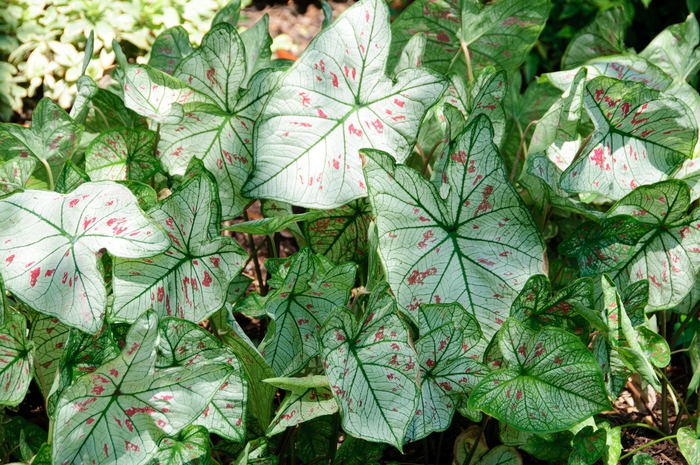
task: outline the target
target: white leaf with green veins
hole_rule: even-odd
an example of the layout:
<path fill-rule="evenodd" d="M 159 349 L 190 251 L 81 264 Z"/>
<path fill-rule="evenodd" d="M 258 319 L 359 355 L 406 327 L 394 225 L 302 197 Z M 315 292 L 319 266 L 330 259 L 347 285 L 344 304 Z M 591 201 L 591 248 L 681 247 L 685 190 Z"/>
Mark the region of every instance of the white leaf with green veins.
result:
<path fill-rule="evenodd" d="M 150 258 L 134 259 L 115 259 L 113 282 L 114 295 L 113 314 L 117 321 L 134 322 L 144 310 L 150 308 L 155 310 L 160 317 L 175 316 L 195 322 L 205 319 L 224 305 L 228 285 L 241 270 L 246 254 L 233 238 L 210 234 L 220 226 L 219 204 L 214 183 L 203 175 L 190 179 L 171 195 L 149 211 L 149 215 L 165 230 L 172 243 L 171 247 L 162 254 Z"/>
<path fill-rule="evenodd" d="M 281 433 L 288 427 L 294 427 L 299 424 L 324 415 L 331 415 L 338 412 L 338 403 L 333 396 L 327 379 L 323 374 L 301 378 L 276 378 L 266 379 L 265 382 L 288 391 L 281 406 L 266 433 L 268 437 Z"/>
<path fill-rule="evenodd" d="M 333 209 L 367 194 L 358 151 L 365 146 L 390 151 L 402 162 L 410 154 L 423 116 L 444 90 L 445 84 L 441 77 L 421 69 L 408 69 L 396 76 L 396 84 L 385 73 L 391 34 L 386 3 L 378 0 L 361 0 L 343 13 L 334 23 L 322 30 L 297 61 L 281 79 L 279 87 L 272 93 L 257 126 L 255 136 L 255 167 L 242 192 L 248 197 L 275 199 L 311 208 Z"/>
<path fill-rule="evenodd" d="M 360 320 L 342 306 L 333 310 L 321 328 L 319 338 L 325 371 L 341 411 L 341 424 L 344 430 L 353 436 L 371 441 L 391 444 L 401 451 L 405 436 L 416 409 L 419 394 L 417 356 L 409 341 L 409 335 L 397 313 L 395 301 L 388 292 L 388 286 L 384 284 L 375 289 L 370 299 L 364 320 Z"/>
<path fill-rule="evenodd" d="M 134 258 L 149 256 L 164 252 L 171 244 L 164 231 L 142 213 L 134 196 L 127 187 L 108 181 L 83 184 L 66 196 L 53 192 L 28 190 L 0 200 L 0 236 L 6 239 L 0 245 L 0 258 L 3 262 L 0 273 L 9 291 L 37 311 L 54 316 L 66 324 L 94 335 L 102 325 L 106 303 L 106 290 L 96 254 L 105 247 L 113 257 Z"/>
<path fill-rule="evenodd" d="M 33 343 L 26 339 L 26 318 L 20 314 L 15 313 L 6 320 L 0 327 L 0 405 L 13 406 L 20 404 L 24 399 L 30 384 L 32 375 L 34 360 L 32 353 Z"/>
<path fill-rule="evenodd" d="M 29 337 L 35 344 L 35 351 L 36 363 L 34 376 L 45 398 L 47 398 L 52 387 L 54 380 L 65 345 L 68 340 L 70 328 L 60 323 L 55 317 L 38 314 L 32 322 L 30 330 Z"/>
<path fill-rule="evenodd" d="M 158 341 L 158 319 L 154 312 L 148 311 L 134 323 L 126 338 L 126 344 L 120 355 L 79 379 L 64 391 L 57 406 L 53 442 L 53 463 L 91 464 L 94 459 L 100 464 L 143 463 L 156 453 L 158 443 L 164 436 L 174 436 L 191 424 L 202 412 L 234 369 L 224 364 L 212 364 L 203 366 L 162 368 L 156 371 L 156 348 Z"/>
<path fill-rule="evenodd" d="M 542 238 L 529 213 L 507 178 L 502 158 L 492 141 L 493 133 L 488 118 L 482 115 L 469 125 L 450 148 L 446 177 L 450 190 L 446 199 L 442 199 L 432 184 L 410 168 L 396 164 L 389 156 L 377 151 L 364 150 L 367 157 L 366 173 L 372 207 L 377 219 L 379 251 L 387 276 L 400 308 L 417 323 L 417 309 L 423 303 L 458 302 L 476 317 L 487 340 L 491 339 L 509 314 L 511 304 L 530 276 L 544 272 L 544 247 Z"/>
<path fill-rule="evenodd" d="M 637 187 L 667 179 L 681 164 L 685 159 L 691 157 L 698 138 L 698 124 L 688 107 L 681 101 L 651 89 L 643 84 L 637 84 L 599 76 L 585 84 L 584 105 L 595 125 L 595 130 L 581 157 L 570 165 L 562 176 L 561 187 L 566 191 L 580 193 L 596 193 L 616 200 L 623 197 Z"/>
<path fill-rule="evenodd" d="M 191 426 L 181 432 L 177 438 L 163 438 L 158 445 L 158 450 L 155 456 L 148 465 L 191 465 L 200 464 L 205 465 L 209 463 L 210 455 L 210 438 L 209 431 L 205 428 L 201 426 Z"/>
<path fill-rule="evenodd" d="M 154 149 L 156 142 L 156 133 L 149 130 L 118 128 L 110 131 L 103 132 L 91 142 L 85 153 L 85 169 L 91 180 L 95 181 L 102 180 L 131 180 L 144 182 L 160 170 L 160 164 L 154 155 Z"/>
<path fill-rule="evenodd" d="M 36 166 L 37 160 L 29 157 L 18 156 L 6 161 L 0 161 L 0 194 L 5 194 L 24 189 L 28 181 Z"/>
<path fill-rule="evenodd" d="M 598 13 L 593 21 L 574 35 L 568 45 L 562 59 L 561 69 L 571 69 L 581 65 L 589 60 L 602 56 L 617 55 L 626 51 L 624 40 L 629 23 L 624 6 L 617 6 Z"/>
<path fill-rule="evenodd" d="M 685 80 L 697 73 L 700 66 L 700 51 L 697 47 L 700 42 L 700 28 L 694 14 L 690 13 L 683 23 L 671 25 L 656 36 L 639 55 L 654 63 L 666 72 L 675 80 Z"/>

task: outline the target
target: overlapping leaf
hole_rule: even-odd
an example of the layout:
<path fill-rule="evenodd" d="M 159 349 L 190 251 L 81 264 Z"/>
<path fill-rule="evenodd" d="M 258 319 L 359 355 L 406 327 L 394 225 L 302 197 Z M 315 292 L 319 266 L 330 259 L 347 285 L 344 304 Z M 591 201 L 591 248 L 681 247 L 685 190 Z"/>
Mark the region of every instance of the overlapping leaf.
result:
<path fill-rule="evenodd" d="M 406 436 L 407 440 L 414 441 L 421 439 L 436 431 L 443 431 L 449 427 L 455 410 L 459 403 L 466 403 L 466 397 L 484 376 L 488 373 L 489 369 L 478 361 L 482 352 L 476 348 L 482 340 L 482 335 L 477 322 L 460 304 L 442 304 L 440 305 L 422 305 L 419 311 L 419 327 L 420 337 L 415 345 L 420 367 L 420 383 L 421 391 L 417 409 Z"/>
<path fill-rule="evenodd" d="M 581 65 L 591 59 L 602 56 L 622 54 L 627 50 L 624 42 L 626 30 L 629 25 L 624 6 L 618 6 L 598 12 L 593 22 L 583 28 L 572 37 L 562 58 L 561 69 L 571 69 Z"/>
<path fill-rule="evenodd" d="M 311 358 L 317 355 L 319 350 L 317 334 L 329 313 L 336 307 L 346 305 L 350 296 L 350 290 L 354 284 L 356 266 L 352 263 L 336 266 L 305 248 L 293 256 L 276 275 L 280 285 L 266 298 L 265 309 L 274 322 L 274 330 L 269 332 L 259 348 L 262 354 L 278 376 L 288 376 L 294 374 L 303 368 Z"/>
<path fill-rule="evenodd" d="M 419 374 L 415 352 L 409 343 L 408 334 L 396 312 L 396 304 L 388 292 L 388 286 L 384 285 L 378 287 L 371 296 L 366 316 L 361 322 L 350 312 L 342 307 L 336 308 L 324 322 L 319 337 L 324 366 L 332 390 L 340 406 L 343 429 L 351 435 L 373 441 L 391 444 L 401 450 L 406 432 L 416 410 L 419 391 L 417 381 Z"/>
<path fill-rule="evenodd" d="M 160 165 L 154 154 L 154 148 L 156 141 L 156 133 L 146 130 L 120 128 L 101 133 L 90 145 L 86 150 L 85 157 L 85 170 L 93 181 L 103 180 L 126 180 L 145 181 L 160 170 Z"/>
<path fill-rule="evenodd" d="M 283 431 L 288 427 L 297 425 L 325 415 L 332 415 L 338 411 L 338 403 L 333 396 L 326 376 L 317 376 L 301 378 L 273 378 L 264 381 L 275 386 L 289 391 L 267 431 L 267 436 L 272 436 Z"/>
<path fill-rule="evenodd" d="M 205 176 L 197 176 L 188 181 L 172 195 L 149 211 L 149 215 L 162 226 L 172 241 L 171 247 L 164 253 L 151 258 L 135 260 L 125 260 L 119 259 L 115 261 L 113 283 L 115 297 L 113 306 L 114 316 L 121 321 L 133 321 L 147 308 L 153 308 L 161 316 L 173 315 L 196 322 L 201 321 L 223 306 L 228 285 L 241 270 L 246 254 L 233 238 L 212 234 L 220 225 L 219 206 L 214 183 Z"/>
<path fill-rule="evenodd" d="M 540 35 L 549 14 L 550 4 L 548 0 L 505 0 L 484 5 L 477 1 L 467 0 L 460 2 L 445 0 L 421 0 L 410 4 L 392 25 L 392 39 L 390 69 L 398 57 L 397 52 L 403 48 L 413 34 L 424 32 L 428 39 L 424 62 L 425 66 L 442 73 L 455 72 L 465 76 L 469 65 L 475 74 L 487 66 L 494 66 L 511 74 L 520 66 Z M 465 53 L 469 53 L 470 64 L 465 60 Z"/>
<path fill-rule="evenodd" d="M 10 193 L 16 190 L 23 190 L 35 168 L 37 161 L 27 155 L 25 156 L 20 155 L 5 161 L 0 161 L 0 194 Z"/>
<path fill-rule="evenodd" d="M 0 201 L 0 235 L 5 239 L 0 246 L 0 258 L 3 262 L 0 272 L 7 287 L 13 294 L 39 312 L 55 316 L 64 323 L 93 334 L 101 327 L 106 305 L 106 293 L 102 276 L 98 266 L 96 254 L 103 248 L 115 257 L 138 258 L 164 252 L 170 245 L 169 239 L 161 229 L 145 217 L 138 207 L 135 198 L 127 188 L 110 181 L 83 184 L 68 195 L 30 190 L 15 194 Z"/>
<path fill-rule="evenodd" d="M 181 432 L 176 439 L 170 438 L 163 438 L 158 445 L 158 451 L 150 463 L 150 465 L 180 465 L 201 464 L 205 465 L 209 463 L 210 447 L 210 438 L 209 433 L 206 428 L 199 426 L 191 426 Z"/>
<path fill-rule="evenodd" d="M 584 98 L 584 105 L 595 125 L 595 130 L 580 159 L 572 163 L 562 176 L 561 187 L 570 192 L 596 193 L 618 200 L 639 186 L 665 180 L 678 168 L 685 158 L 690 158 L 698 138 L 698 124 L 691 112 L 684 103 L 672 97 L 665 96 L 643 84 L 637 84 L 599 76 L 587 83 Z"/>
<path fill-rule="evenodd" d="M 152 46 L 151 55 L 148 64 L 152 67 L 171 75 L 180 62 L 194 51 L 189 39 L 187 31 L 181 26 L 176 26 L 166 30 L 159 34 Z"/>
<path fill-rule="evenodd" d="M 93 459 L 102 464 L 115 464 L 123 462 L 142 463 L 155 453 L 158 441 L 166 436 L 173 436 L 192 423 L 201 413 L 234 369 L 219 363 L 201 366 L 164 368 L 156 371 L 156 347 L 158 340 L 158 321 L 154 312 L 149 311 L 134 323 L 126 338 L 126 345 L 119 357 L 101 366 L 91 373 L 81 378 L 63 393 L 57 408 L 53 441 L 53 463 L 89 462 Z"/>
<path fill-rule="evenodd" d="M 255 132 L 255 169 L 242 190 L 245 196 L 268 198 L 314 208 L 335 208 L 367 194 L 358 152 L 364 146 L 393 152 L 401 162 L 410 154 L 422 117 L 443 91 L 445 84 L 441 77 L 421 69 L 408 69 L 397 75 L 395 84 L 384 74 L 389 51 L 390 30 L 387 4 L 378 0 L 362 0 L 343 13 L 336 21 L 323 30 L 284 76 L 268 101 Z"/>
<path fill-rule="evenodd" d="M 529 277 L 543 272 L 543 242 L 528 212 L 506 177 L 502 159 L 492 141 L 493 133 L 487 118 L 481 115 L 465 129 L 451 148 L 446 175 L 450 190 L 445 200 L 441 199 L 436 189 L 417 172 L 395 163 L 390 157 L 377 151 L 364 151 L 367 155 L 366 173 L 372 207 L 377 219 L 379 250 L 387 277 L 400 307 L 417 323 L 417 310 L 422 303 L 458 302 L 474 314 L 487 341 L 494 335 L 507 316 L 512 302 Z"/>
<path fill-rule="evenodd" d="M 700 67 L 700 51 L 697 47 L 700 42 L 700 29 L 696 17 L 691 13 L 683 23 L 671 25 L 655 37 L 639 55 L 654 63 L 676 80 L 686 80 L 697 72 Z"/>
<path fill-rule="evenodd" d="M 245 442 L 248 381 L 242 370 L 242 366 L 233 352 L 195 323 L 174 318 L 165 318 L 158 323 L 161 339 L 159 343 L 160 355 L 156 363 L 158 368 L 171 366 L 196 367 L 200 368 L 212 365 L 221 364 L 232 367 L 233 370 L 215 394 L 202 413 L 192 424 L 206 427 L 209 431 L 227 439 L 238 442 Z"/>
<path fill-rule="evenodd" d="M 13 313 L 0 327 L 0 405 L 14 406 L 22 402 L 29 387 L 31 380 L 34 360 L 31 351 L 33 344 L 26 339 L 26 321 L 23 315 Z"/>
<path fill-rule="evenodd" d="M 683 427 L 678 430 L 678 446 L 683 455 L 690 464 L 695 464 L 700 463 L 700 439 L 698 434 L 690 428 L 686 427 Z"/>
<path fill-rule="evenodd" d="M 499 347 L 509 363 L 508 367 L 492 372 L 475 388 L 469 399 L 470 408 L 479 409 L 523 431 L 541 433 L 559 431 L 569 428 L 596 413 L 609 408 L 600 368 L 586 347 L 576 336 L 557 328 L 547 327 L 539 332 L 530 330 L 514 319 L 508 319 L 498 334 Z"/>

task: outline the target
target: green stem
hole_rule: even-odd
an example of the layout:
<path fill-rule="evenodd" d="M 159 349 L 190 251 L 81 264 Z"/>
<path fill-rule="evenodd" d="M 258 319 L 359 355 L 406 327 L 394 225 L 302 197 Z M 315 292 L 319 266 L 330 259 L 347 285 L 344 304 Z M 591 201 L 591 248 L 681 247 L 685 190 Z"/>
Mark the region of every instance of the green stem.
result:
<path fill-rule="evenodd" d="M 329 442 L 328 457 L 328 461 L 329 465 L 334 465 L 337 448 L 338 436 L 339 431 L 340 427 L 340 417 L 339 413 L 332 414 L 335 418 L 335 422 L 333 430 L 333 433 L 330 437 Z"/>
<path fill-rule="evenodd" d="M 440 434 L 439 439 L 437 452 L 436 457 L 435 465 L 440 465 L 440 456 L 442 444 L 443 436 L 444 436 L 444 432 L 443 430 Z"/>
<path fill-rule="evenodd" d="M 54 192 L 55 186 L 52 172 L 47 160 L 40 158 L 40 162 L 42 163 L 45 168 L 49 185 L 49 190 Z"/>
<path fill-rule="evenodd" d="M 687 315 L 685 319 L 681 324 L 678 330 L 674 334 L 670 342 L 670 349 L 673 350 L 677 344 L 682 334 L 690 323 L 695 319 L 697 315 L 700 310 L 700 303 L 691 311 L 691 313 Z"/>
<path fill-rule="evenodd" d="M 272 258 L 278 258 L 279 254 L 278 253 L 277 247 L 275 239 L 275 234 L 277 233 L 275 233 L 267 235 L 268 247 L 270 251 Z"/>
<path fill-rule="evenodd" d="M 654 426 L 646 424 L 647 423 L 626 423 L 628 424 L 619 425 L 620 429 L 627 428 L 635 427 L 638 428 L 645 428 L 653 431 L 661 436 L 664 436 L 664 433 L 659 429 Z"/>
<path fill-rule="evenodd" d="M 260 291 L 260 295 L 264 297 L 267 292 L 266 288 L 264 285 L 261 268 L 258 259 L 254 239 L 252 234 L 248 233 L 247 235 L 255 270 L 258 281 Z M 246 210 L 243 210 L 243 217 L 245 222 L 250 221 Z"/>
<path fill-rule="evenodd" d="M 476 437 L 468 456 L 465 460 L 462 465 L 469 465 L 474 456 L 476 451 L 478 447 L 478 444 L 485 430 L 489 420 L 491 416 L 485 415 L 485 416 L 482 422 L 478 436 Z"/>
<path fill-rule="evenodd" d="M 632 456 L 638 452 L 642 450 L 655 444 L 676 438 L 676 435 L 670 435 L 650 442 L 631 451 L 623 455 L 618 460 L 621 461 Z"/>
<path fill-rule="evenodd" d="M 526 137 L 531 127 L 539 122 L 539 120 L 532 120 L 526 127 L 524 131 L 522 129 L 518 121 L 517 126 L 520 133 L 521 139 L 516 155 L 513 166 L 510 176 L 510 181 L 512 185 L 515 181 L 515 177 L 517 174 L 517 168 L 522 154 L 524 154 L 523 158 L 527 158 L 528 149 L 526 143 Z"/>
<path fill-rule="evenodd" d="M 661 399 L 662 421 L 661 428 L 667 435 L 670 431 L 670 428 L 668 420 L 668 411 L 667 413 L 668 405 L 668 381 L 665 375 L 659 370 L 656 371 L 660 374 L 662 384 Z M 660 316 L 661 321 L 659 326 L 662 337 L 666 340 L 666 311 L 661 311 L 659 316 Z"/>
<path fill-rule="evenodd" d="M 463 41 L 459 41 L 464 54 L 467 68 L 467 72 L 470 86 L 473 86 L 474 82 L 474 78 L 472 68 L 470 56 L 467 44 Z"/>

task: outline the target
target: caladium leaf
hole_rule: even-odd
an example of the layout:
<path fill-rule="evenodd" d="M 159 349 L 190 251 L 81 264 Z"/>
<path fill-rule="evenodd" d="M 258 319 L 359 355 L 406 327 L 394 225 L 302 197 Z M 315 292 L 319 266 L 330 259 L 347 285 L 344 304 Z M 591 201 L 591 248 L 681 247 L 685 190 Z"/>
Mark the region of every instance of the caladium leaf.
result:
<path fill-rule="evenodd" d="M 99 87 L 92 77 L 84 75 L 78 79 L 76 85 L 77 89 L 77 93 L 69 114 L 70 117 L 76 122 L 80 124 L 84 124 L 90 111 L 90 103 L 99 91 Z"/>
<path fill-rule="evenodd" d="M 172 366 L 195 367 L 199 369 L 207 366 L 221 364 L 235 368 L 216 392 L 200 416 L 192 424 L 203 426 L 213 433 L 236 442 L 245 442 L 245 424 L 248 383 L 238 359 L 232 351 L 214 338 L 205 330 L 194 323 L 174 318 L 165 318 L 159 322 L 159 330 L 162 337 L 159 343 L 160 353 L 156 363 L 157 368 Z"/>
<path fill-rule="evenodd" d="M 623 6 L 617 6 L 599 12 L 591 23 L 583 28 L 572 37 L 562 58 L 561 69 L 570 69 L 582 65 L 589 60 L 597 57 L 624 53 L 626 49 L 624 41 L 629 21 Z"/>
<path fill-rule="evenodd" d="M 120 96 L 105 89 L 98 89 L 97 93 L 89 103 L 95 108 L 94 113 L 89 113 L 85 123 L 86 131 L 93 133 L 100 133 L 106 130 L 122 127 L 137 129 L 148 129 L 146 118 L 126 107 L 124 102 Z"/>
<path fill-rule="evenodd" d="M 303 230 L 312 251 L 323 255 L 332 262 L 338 264 L 351 261 L 356 263 L 363 262 L 367 257 L 367 232 L 369 223 L 373 217 L 369 203 L 362 199 L 323 213 L 313 220 L 304 222 Z"/>
<path fill-rule="evenodd" d="M 690 428 L 686 427 L 683 427 L 678 430 L 678 446 L 684 457 L 685 457 L 689 464 L 696 464 L 700 463 L 700 435 L 698 434 Z"/>
<path fill-rule="evenodd" d="M 469 399 L 469 408 L 481 410 L 524 431 L 540 433 L 554 432 L 569 428 L 592 415 L 610 407 L 607 397 L 600 368 L 586 347 L 577 337 L 558 328 L 546 327 L 540 332 L 530 330 L 513 318 L 506 321 L 498 335 L 499 346 L 509 363 L 508 367 L 493 372 L 485 377 L 472 393 Z"/>
<path fill-rule="evenodd" d="M 218 11 L 212 20 L 212 26 L 222 22 L 228 23 L 236 27 L 240 16 L 241 2 L 240 0 L 231 0 L 222 8 Z"/>
<path fill-rule="evenodd" d="M 171 247 L 164 253 L 150 258 L 134 260 L 115 259 L 113 283 L 114 293 L 113 314 L 117 321 L 133 322 L 145 308 L 152 308 L 161 316 L 174 315 L 197 323 L 206 318 L 224 305 L 228 285 L 241 270 L 246 254 L 233 238 L 211 234 L 220 223 L 219 206 L 214 183 L 205 176 L 198 176 L 189 180 L 170 196 L 149 211 L 149 215 L 163 227 L 172 241 Z"/>
<path fill-rule="evenodd" d="M 160 171 L 160 165 L 154 154 L 154 149 L 156 142 L 156 133 L 148 130 L 120 128 L 102 133 L 93 140 L 86 150 L 85 157 L 85 170 L 93 181 L 103 180 L 124 180 L 147 181 L 151 176 Z"/>
<path fill-rule="evenodd" d="M 653 457 L 645 453 L 637 453 L 631 457 L 630 465 L 656 465 L 656 462 Z"/>
<path fill-rule="evenodd" d="M 390 33 L 388 6 L 381 0 L 361 0 L 343 13 L 333 24 L 323 29 L 281 80 L 279 86 L 271 95 L 256 129 L 254 170 L 243 189 L 243 195 L 280 200 L 311 208 L 335 208 L 367 194 L 357 150 L 367 146 L 393 152 L 401 162 L 410 154 L 423 116 L 444 90 L 445 84 L 440 77 L 422 69 L 408 69 L 396 76 L 396 85 L 385 73 Z M 346 45 L 338 49 L 338 37 L 345 37 Z"/>
<path fill-rule="evenodd" d="M 262 354 L 278 376 L 288 376 L 294 374 L 303 368 L 311 358 L 318 354 L 319 348 L 316 336 L 328 314 L 336 307 L 346 305 L 350 297 L 350 291 L 355 281 L 356 264 L 352 263 L 336 266 L 305 248 L 290 258 L 283 266 L 283 272 L 277 273 L 280 285 L 268 295 L 265 306 L 268 313 L 274 322 L 274 332 L 269 331 L 259 348 Z"/>
<path fill-rule="evenodd" d="M 561 187 L 570 192 L 595 193 L 618 200 L 638 186 L 664 180 L 681 165 L 684 159 L 690 157 L 698 138 L 698 122 L 684 103 L 672 97 L 666 96 L 644 85 L 599 76 L 587 83 L 584 98 L 584 105 L 595 125 L 595 130 L 580 159 L 572 163 L 562 176 Z"/>
<path fill-rule="evenodd" d="M 523 461 L 522 457 L 516 449 L 512 447 L 508 447 L 503 445 L 499 445 L 492 449 L 477 462 L 476 465 L 522 465 Z"/>
<path fill-rule="evenodd" d="M 190 368 L 178 367 L 155 370 L 158 335 L 158 321 L 155 312 L 147 311 L 132 327 L 127 336 L 126 346 L 118 357 L 80 378 L 63 393 L 57 407 L 53 444 L 53 463 L 89 462 L 92 458 L 103 464 L 116 464 L 124 461 L 143 463 L 156 452 L 156 443 L 165 436 L 173 436 L 192 423 L 208 404 L 224 382 L 233 371 L 232 367 L 220 363 Z"/>
<path fill-rule="evenodd" d="M 550 4 L 548 0 L 536 0 L 525 2 L 518 0 L 505 0 L 485 5 L 473 0 L 460 2 L 445 0 L 435 1 L 421 0 L 411 4 L 392 24 L 393 37 L 390 56 L 390 69 L 398 57 L 398 53 L 414 33 L 423 32 L 428 36 L 424 65 L 441 73 L 454 72 L 467 76 L 469 65 L 476 74 L 487 66 L 494 66 L 512 74 L 521 65 L 540 34 L 549 14 Z M 470 65 L 465 59 L 465 53 L 469 53 Z"/>
<path fill-rule="evenodd" d="M 347 436 L 345 440 L 336 453 L 335 462 L 339 465 L 379 465 L 379 461 L 382 457 L 382 452 L 386 445 L 377 443 L 351 436 Z"/>
<path fill-rule="evenodd" d="M 387 277 L 401 309 L 417 323 L 417 309 L 423 303 L 459 302 L 475 316 L 487 341 L 491 339 L 507 316 L 511 304 L 518 292 L 532 274 L 544 273 L 542 239 L 522 201 L 507 179 L 502 159 L 492 141 L 493 135 L 489 121 L 485 116 L 480 116 L 464 130 L 450 150 L 451 154 L 446 173 L 450 191 L 444 201 L 433 186 L 418 173 L 404 166 L 398 165 L 387 155 L 377 151 L 365 150 L 367 156 L 366 173 L 372 207 L 377 219 L 379 250 Z"/>
<path fill-rule="evenodd" d="M 241 33 L 241 38 L 245 50 L 246 74 L 241 87 L 248 88 L 249 81 L 254 74 L 263 69 L 271 67 L 270 61 L 272 54 L 271 50 L 272 40 L 269 31 L 269 15 L 265 14 L 256 24 Z"/>
<path fill-rule="evenodd" d="M 595 429 L 591 426 L 587 426 L 577 432 L 572 443 L 573 448 L 571 456 L 569 458 L 569 465 L 592 465 L 602 457 L 605 449 L 607 437 L 607 433 L 605 429 Z"/>
<path fill-rule="evenodd" d="M 311 421 L 302 423 L 297 430 L 297 452 L 300 459 L 307 463 L 319 457 L 328 455 L 330 443 L 335 444 L 336 436 L 336 422 L 340 422 L 338 413 L 332 416 L 327 415 L 318 417 Z"/>
<path fill-rule="evenodd" d="M 393 74 L 397 75 L 402 71 L 408 69 L 421 67 L 427 42 L 427 36 L 423 33 L 417 33 L 411 37 L 401 52 L 400 58 L 394 69 Z"/>
<path fill-rule="evenodd" d="M 0 405 L 14 406 L 23 401 L 31 381 L 34 359 L 31 353 L 33 346 L 32 342 L 26 339 L 26 319 L 20 314 L 12 314 L 0 327 Z"/>
<path fill-rule="evenodd" d="M 152 67 L 171 75 L 180 62 L 194 51 L 187 32 L 183 27 L 178 25 L 168 29 L 159 34 L 152 46 L 150 58 L 148 64 Z"/>
<path fill-rule="evenodd" d="M 191 426 L 181 432 L 176 439 L 170 438 L 163 438 L 158 445 L 158 451 L 155 456 L 151 461 L 149 465 L 188 465 L 192 464 L 205 465 L 209 464 L 210 452 L 210 439 L 208 430 L 201 426 Z"/>
<path fill-rule="evenodd" d="M 252 133 L 254 125 L 269 94 L 276 84 L 281 72 L 266 70 L 255 75 L 249 84 L 249 89 L 237 102 L 232 113 L 228 113 L 213 105 L 205 104 L 195 104 L 186 106 L 185 118 L 174 123 L 161 126 L 161 137 L 158 147 L 160 161 L 165 169 L 172 175 L 177 176 L 183 175 L 193 157 L 201 158 L 205 167 L 216 177 L 222 206 L 222 214 L 224 218 L 233 218 L 239 215 L 251 200 L 241 196 L 241 189 L 252 168 Z M 237 98 L 239 89 L 229 89 Z"/>
<path fill-rule="evenodd" d="M 70 158 L 78 147 L 84 128 L 78 124 L 61 108 L 49 98 L 42 98 L 32 114 L 32 124 L 30 129 L 20 125 L 7 123 L 0 126 L 0 157 L 5 160 L 31 155 L 40 161 L 50 172 L 46 176 L 55 179 L 60 172 L 65 161 Z"/>
<path fill-rule="evenodd" d="M 17 156 L 4 162 L 0 161 L 0 194 L 5 194 L 13 192 L 17 190 L 23 190 L 35 168 L 37 163 L 36 159 L 28 157 Z"/>
<path fill-rule="evenodd" d="M 352 313 L 340 306 L 333 310 L 324 323 L 319 334 L 319 339 L 326 374 L 341 409 L 342 426 L 345 431 L 354 436 L 376 442 L 388 443 L 401 450 L 406 432 L 416 410 L 419 391 L 417 381 L 419 374 L 415 352 L 409 343 L 408 334 L 397 314 L 395 301 L 388 292 L 388 286 L 384 284 L 376 288 L 370 297 L 367 313 L 363 321 L 359 321 Z"/>
<path fill-rule="evenodd" d="M 482 335 L 477 322 L 459 303 L 454 304 L 422 305 L 419 311 L 419 327 L 420 337 L 415 345 L 420 367 L 420 380 L 421 392 L 417 409 L 406 436 L 407 440 L 414 441 L 421 439 L 436 431 L 443 431 L 449 427 L 457 404 L 464 401 L 469 393 L 490 370 L 478 361 L 481 351 L 475 348 L 482 341 Z"/>
<path fill-rule="evenodd" d="M 0 201 L 0 235 L 6 238 L 0 246 L 0 257 L 5 261 L 0 271 L 6 286 L 14 295 L 36 310 L 56 317 L 64 323 L 93 334 L 101 327 L 106 305 L 106 293 L 96 255 L 103 247 L 115 257 L 138 258 L 163 252 L 171 245 L 167 235 L 154 223 L 145 217 L 136 204 L 136 199 L 127 188 L 110 181 L 83 184 L 68 195 L 39 191 L 27 190 Z M 31 235 L 26 234 L 27 228 L 33 230 Z"/>
<path fill-rule="evenodd" d="M 455 440 L 453 448 L 455 460 L 459 463 L 464 464 L 469 465 L 476 464 L 488 451 L 488 447 L 484 436 L 477 425 L 472 425 L 466 430 L 459 434 Z M 467 464 L 466 461 L 470 454 L 472 455 L 471 461 Z M 473 448 L 477 449 L 472 452 Z"/>
<path fill-rule="evenodd" d="M 281 432 L 288 428 L 324 415 L 331 415 L 338 412 L 338 403 L 333 396 L 326 377 L 317 375 L 303 378 L 273 378 L 265 380 L 265 382 L 289 391 L 267 431 L 267 436 L 272 436 Z"/>
<path fill-rule="evenodd" d="M 633 327 L 637 327 L 646 322 L 645 311 L 648 303 L 649 289 L 649 281 L 645 280 L 641 280 L 628 285 L 621 291 L 621 299 L 629 316 Z"/>
<path fill-rule="evenodd" d="M 669 26 L 656 36 L 639 55 L 654 63 L 676 80 L 686 80 L 697 72 L 700 67 L 700 51 L 697 47 L 700 42 L 700 30 L 697 19 L 692 13 L 686 18 L 685 22 Z"/>
<path fill-rule="evenodd" d="M 55 375 L 58 368 L 60 359 L 69 336 L 70 328 L 62 324 L 54 317 L 38 314 L 33 321 L 30 329 L 29 338 L 35 345 L 35 349 L 34 354 L 36 358 L 36 362 L 34 376 L 45 398 L 48 397 L 49 392 L 54 382 Z"/>
<path fill-rule="evenodd" d="M 71 161 L 67 160 L 59 176 L 56 181 L 55 191 L 62 194 L 67 194 L 71 192 L 81 185 L 87 182 L 90 182 L 90 178 L 85 171 L 80 168 Z"/>
<path fill-rule="evenodd" d="M 655 366 L 661 368 L 665 368 L 670 362 L 670 356 L 671 352 L 665 339 L 659 334 L 644 326 L 640 326 L 637 330 L 640 347 L 648 360 Z"/>

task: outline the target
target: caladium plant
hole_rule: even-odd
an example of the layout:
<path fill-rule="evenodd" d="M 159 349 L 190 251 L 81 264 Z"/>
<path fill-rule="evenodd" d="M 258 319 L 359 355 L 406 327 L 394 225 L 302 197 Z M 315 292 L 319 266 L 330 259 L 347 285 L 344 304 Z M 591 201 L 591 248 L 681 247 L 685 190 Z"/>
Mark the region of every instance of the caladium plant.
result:
<path fill-rule="evenodd" d="M 219 13 L 197 47 L 179 25 L 157 37 L 148 64 L 134 64 L 114 42 L 118 65 L 108 89 L 82 75 L 70 114 L 46 98 L 37 104 L 31 126 L 0 125 L 0 363 L 0 455 L 35 464 L 376 464 L 399 463 L 520 464 L 529 458 L 572 464 L 619 463 L 627 426 L 612 427 L 605 415 L 626 385 L 657 392 L 666 408 L 651 431 L 667 435 L 692 465 L 700 465 L 697 414 L 686 400 L 700 385 L 700 376 L 689 379 L 687 395 L 669 376 L 687 354 L 694 369 L 700 365 L 700 212 L 697 208 L 700 98 L 695 88 L 700 60 L 700 28 L 694 16 L 664 30 L 638 55 L 624 43 L 629 18 L 622 7 L 604 10 L 571 38 L 560 67 L 532 80 L 532 66 L 546 50 L 538 40 L 553 7 L 549 0 L 415 0 L 392 23 L 384 0 L 359 0 L 334 20 L 326 3 L 324 28 L 294 62 L 273 59 L 267 16 L 245 31 L 237 27 L 241 3 L 235 0 Z M 20 415 L 38 409 L 48 417 L 30 424 Z M 632 462 L 649 463 L 650 456 L 638 454 Z M 454 445 L 438 446 L 453 431 Z"/>

